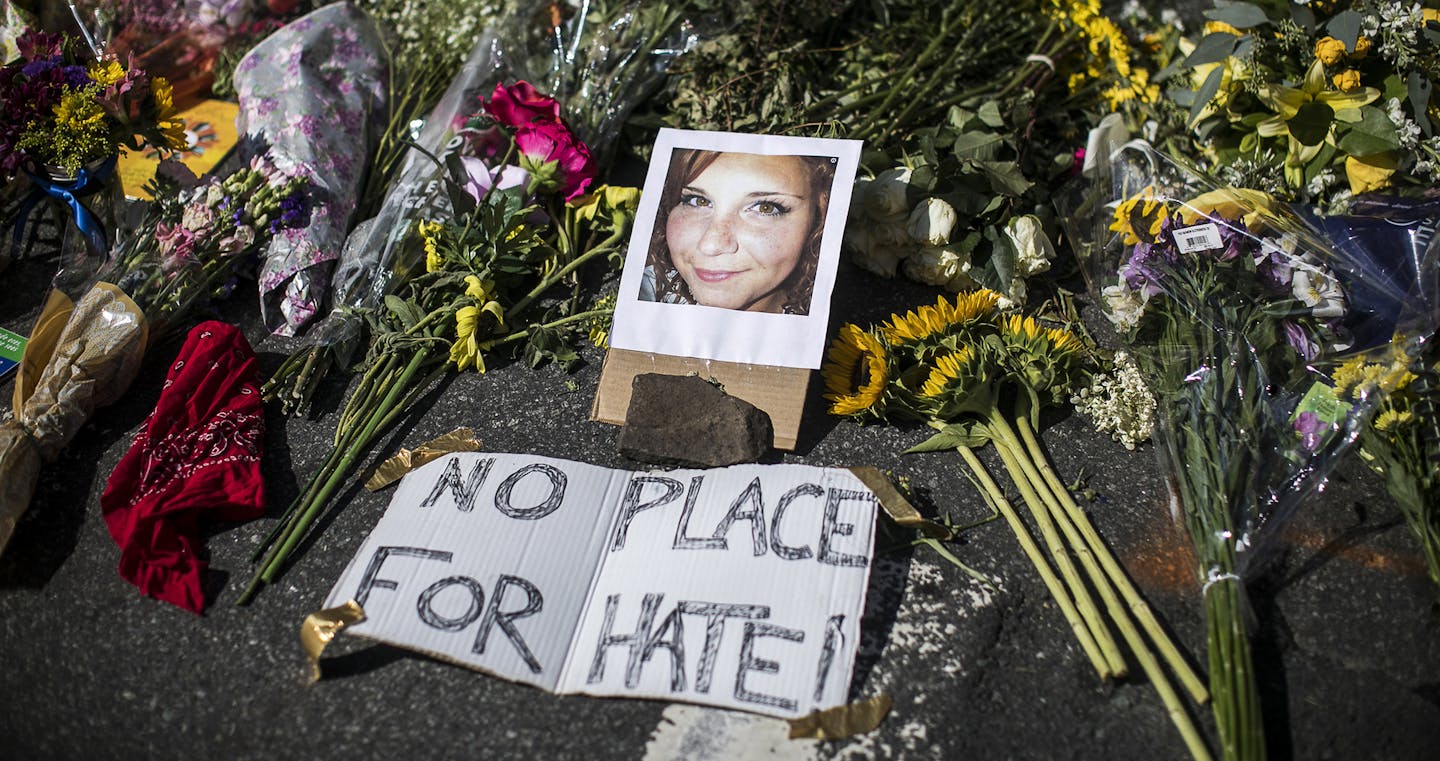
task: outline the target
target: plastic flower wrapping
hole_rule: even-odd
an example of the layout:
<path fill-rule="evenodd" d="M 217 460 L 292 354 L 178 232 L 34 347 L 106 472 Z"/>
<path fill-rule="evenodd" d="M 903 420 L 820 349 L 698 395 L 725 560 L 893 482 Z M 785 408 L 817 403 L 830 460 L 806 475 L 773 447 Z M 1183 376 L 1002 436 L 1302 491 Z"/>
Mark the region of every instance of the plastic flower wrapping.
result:
<path fill-rule="evenodd" d="M 495 183 L 502 187 L 529 183 L 538 171 L 564 174 L 567 199 L 584 192 L 583 177 L 572 171 L 584 166 L 577 144 L 589 155 L 587 178 L 604 168 L 625 117 L 661 84 L 667 65 L 696 42 L 696 31 L 682 15 L 671 10 L 624 3 L 602 12 L 585 2 L 567 19 L 540 18 L 523 9 L 490 26 L 476 41 L 466 61 L 423 123 L 412 125 L 413 146 L 404 154 L 375 216 L 356 225 L 346 241 L 331 281 L 332 306 L 326 316 L 304 335 L 304 348 L 274 374 L 266 395 L 279 396 L 287 409 L 300 409 L 333 363 L 347 364 L 364 331 L 363 312 L 375 309 L 423 267 L 423 242 L 416 231 L 415 219 L 443 222 L 454 218 L 453 206 L 444 189 L 451 161 L 461 161 L 471 179 L 467 186 L 474 197 Z M 493 148 L 500 143 L 484 136 L 488 118 L 517 128 L 518 161 L 506 168 Z M 537 115 L 525 109 L 542 92 L 558 112 Z M 500 112 L 487 113 L 484 101 L 500 96 Z M 500 86 L 527 82 L 528 96 Z M 531 116 L 547 117 L 528 125 Z"/>
<path fill-rule="evenodd" d="M 277 165 L 289 169 L 307 167 L 315 192 L 315 209 L 307 226 L 286 231 L 272 240 L 259 272 L 261 313 L 268 328 L 283 335 L 295 335 L 323 308 L 333 269 L 353 223 L 359 192 L 379 130 L 386 89 L 387 68 L 383 40 L 374 20 L 349 3 L 335 3 L 291 23 L 253 49 L 237 67 L 235 82 L 241 112 L 237 124 L 241 132 L 265 144 Z"/>
<path fill-rule="evenodd" d="M 1395 264 L 1359 245 L 1340 245 L 1263 192 L 1218 185 L 1137 141 L 1123 145 L 1058 203 L 1097 302 L 1121 336 L 1156 396 L 1158 452 L 1172 493 L 1172 510 L 1188 529 L 1196 551 L 1208 621 L 1211 690 L 1226 758 L 1263 757 L 1264 740 L 1248 645 L 1245 582 L 1258 575 L 1287 517 L 1316 489 L 1354 441 L 1387 390 L 1378 385 L 1356 389 L 1348 404 L 1336 404 L 1329 377 L 1334 367 L 1355 356 L 1414 354 L 1436 325 L 1434 312 L 1410 297 L 1415 279 L 1395 276 Z M 1435 267 L 1436 247 L 1414 251 L 1413 272 Z"/>

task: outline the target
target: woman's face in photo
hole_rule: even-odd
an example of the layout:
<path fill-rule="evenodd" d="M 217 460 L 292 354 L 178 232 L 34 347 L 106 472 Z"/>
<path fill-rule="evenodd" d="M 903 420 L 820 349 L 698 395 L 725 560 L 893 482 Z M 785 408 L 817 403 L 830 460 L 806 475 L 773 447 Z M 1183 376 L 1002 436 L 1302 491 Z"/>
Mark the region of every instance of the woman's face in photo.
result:
<path fill-rule="evenodd" d="M 682 189 L 678 205 L 669 212 L 666 222 L 666 235 L 672 262 L 697 302 L 708 306 L 760 312 L 781 312 L 786 295 L 778 289 L 797 266 L 811 233 L 814 203 L 806 164 L 794 157 L 724 152 Z"/>

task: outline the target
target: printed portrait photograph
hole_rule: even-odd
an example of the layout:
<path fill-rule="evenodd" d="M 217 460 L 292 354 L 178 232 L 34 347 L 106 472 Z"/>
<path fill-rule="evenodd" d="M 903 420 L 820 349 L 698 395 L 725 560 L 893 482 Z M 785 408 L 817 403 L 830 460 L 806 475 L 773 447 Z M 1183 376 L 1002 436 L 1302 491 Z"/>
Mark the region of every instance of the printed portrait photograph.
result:
<path fill-rule="evenodd" d="M 730 151 L 680 149 L 673 152 L 649 244 L 646 269 L 638 297 L 641 301 L 699 305 L 754 312 L 804 315 L 809 313 L 837 159 L 832 156 L 767 155 Z"/>
<path fill-rule="evenodd" d="M 611 343 L 615 348 L 744 363 L 802 367 L 819 367 L 843 231 L 860 150 L 859 141 L 665 129 L 657 137 L 626 258 Z"/>

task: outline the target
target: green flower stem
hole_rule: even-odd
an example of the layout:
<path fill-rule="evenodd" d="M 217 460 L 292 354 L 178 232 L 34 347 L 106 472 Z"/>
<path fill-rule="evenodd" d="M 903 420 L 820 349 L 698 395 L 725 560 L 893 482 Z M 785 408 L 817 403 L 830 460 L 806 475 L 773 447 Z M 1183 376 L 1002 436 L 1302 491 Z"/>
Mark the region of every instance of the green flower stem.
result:
<path fill-rule="evenodd" d="M 955 14 L 952 7 L 948 7 L 942 12 L 940 28 L 925 49 L 915 58 L 904 72 L 893 80 L 897 84 L 893 86 L 879 105 L 870 111 L 870 115 L 861 122 L 851 133 L 852 138 L 861 139 L 873 129 L 874 120 L 886 111 L 903 90 L 907 92 L 917 73 L 929 65 L 932 58 L 943 49 L 947 49 L 946 43 L 956 27 L 969 17 L 965 14 Z"/>
<path fill-rule="evenodd" d="M 602 308 L 574 314 L 548 322 L 538 326 L 539 329 L 549 329 L 580 321 L 608 315 L 613 311 L 609 308 Z M 533 326 L 523 330 L 514 332 L 488 343 L 488 349 L 504 345 L 528 338 L 537 326 Z"/>
<path fill-rule="evenodd" d="M 1019 461 L 1022 457 L 1017 454 L 1012 442 L 1004 439 L 1001 430 L 990 425 L 992 441 L 1038 526 L 1052 559 L 1059 570 L 1085 623 L 1090 629 L 1107 663 L 1108 676 L 1119 679 L 1127 675 L 1128 669 L 1117 644 L 1072 560 L 1065 544 L 1040 496 L 1035 492 Z M 993 409 L 990 417 L 994 419 L 1000 417 Z"/>
<path fill-rule="evenodd" d="M 922 544 L 929 547 L 953 565 L 957 567 L 968 576 L 985 586 L 994 589 L 993 583 L 983 575 L 966 564 L 946 548 L 940 540 L 930 537 L 922 536 L 916 540 L 916 544 Z"/>
<path fill-rule="evenodd" d="M 355 421 L 367 419 L 372 406 L 379 403 L 371 390 L 378 384 L 383 385 L 395 371 L 400 359 L 396 353 L 386 353 L 380 362 L 372 362 L 363 374 L 356 389 L 350 396 L 350 400 L 342 410 L 333 438 L 333 446 L 337 449 L 344 449 L 348 439 L 355 434 Z"/>
<path fill-rule="evenodd" d="M 556 283 L 575 270 L 599 256 L 608 254 L 612 248 L 624 235 L 625 230 L 617 229 L 600 245 L 583 253 L 541 280 L 535 287 L 506 312 L 507 321 L 518 315 L 537 298 Z"/>
<path fill-rule="evenodd" d="M 1076 503 L 1046 458 L 1026 414 L 1022 410 L 1015 415 L 1016 425 L 1033 462 L 1037 466 L 1045 484 L 1058 499 L 1070 521 L 1084 538 L 1084 543 L 1099 561 L 1107 577 L 1129 605 L 1129 609 L 1140 623 L 1172 671 L 1198 704 L 1209 702 L 1209 694 L 1203 682 L 1161 626 L 1153 612 L 1105 544 L 1084 512 Z"/>
<path fill-rule="evenodd" d="M 1003 491 L 990 476 L 979 459 L 969 447 L 959 446 L 957 450 L 982 486 L 992 505 L 998 509 L 1008 523 L 1026 555 L 1039 574 L 1068 623 L 1081 647 L 1102 680 L 1112 675 L 1105 657 L 1065 589 L 1064 585 L 1057 576 L 1017 512 L 1005 496 Z"/>
<path fill-rule="evenodd" d="M 297 508 L 294 519 L 289 522 L 282 541 L 275 545 L 238 600 L 237 605 L 246 604 L 263 584 L 272 582 L 289 556 L 331 497 L 348 476 L 360 457 L 382 430 L 382 423 L 395 419 L 391 413 L 415 374 L 428 358 L 430 347 L 421 345 L 409 361 L 404 370 L 393 383 L 376 388 L 377 392 L 383 387 L 384 393 L 381 403 L 372 409 L 355 437 L 349 441 L 338 460 L 327 460 L 326 466 L 316 473 L 314 479 L 322 484 L 315 493 Z"/>

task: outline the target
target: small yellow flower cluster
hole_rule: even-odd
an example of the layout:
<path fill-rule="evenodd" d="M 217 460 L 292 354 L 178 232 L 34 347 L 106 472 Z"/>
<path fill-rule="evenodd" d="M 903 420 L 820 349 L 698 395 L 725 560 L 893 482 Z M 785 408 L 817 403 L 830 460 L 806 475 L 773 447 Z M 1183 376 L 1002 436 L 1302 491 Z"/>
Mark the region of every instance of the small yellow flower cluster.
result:
<path fill-rule="evenodd" d="M 1063 27 L 1077 31 L 1089 54 L 1084 71 L 1073 72 L 1068 81 L 1071 92 L 1076 91 L 1090 81 L 1114 79 L 1119 81 L 1103 91 L 1102 95 L 1112 110 L 1127 102 L 1134 101 L 1153 103 L 1160 98 L 1159 86 L 1149 82 L 1149 71 L 1135 68 L 1132 63 L 1132 47 L 1121 28 L 1103 14 L 1098 0 L 1054 0 L 1049 15 Z"/>

